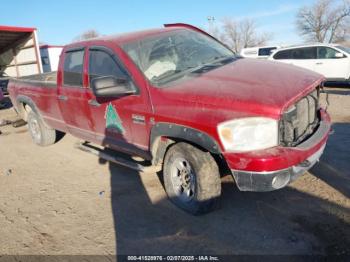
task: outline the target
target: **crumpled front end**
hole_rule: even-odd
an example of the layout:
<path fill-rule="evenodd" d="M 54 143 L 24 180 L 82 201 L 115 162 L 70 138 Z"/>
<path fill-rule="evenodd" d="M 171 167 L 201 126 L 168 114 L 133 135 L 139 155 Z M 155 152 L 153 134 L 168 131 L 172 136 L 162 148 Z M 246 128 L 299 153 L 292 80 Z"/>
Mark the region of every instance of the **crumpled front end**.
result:
<path fill-rule="evenodd" d="M 317 163 L 323 152 L 326 144 L 331 127 L 330 117 L 324 110 L 320 109 L 318 105 L 319 91 L 317 90 L 299 100 L 291 106 L 287 108 L 281 117 L 279 130 L 280 144 L 276 147 L 254 152 L 238 153 L 224 153 L 225 158 L 230 168 L 239 189 L 243 191 L 270 191 L 282 188 L 303 174 Z"/>

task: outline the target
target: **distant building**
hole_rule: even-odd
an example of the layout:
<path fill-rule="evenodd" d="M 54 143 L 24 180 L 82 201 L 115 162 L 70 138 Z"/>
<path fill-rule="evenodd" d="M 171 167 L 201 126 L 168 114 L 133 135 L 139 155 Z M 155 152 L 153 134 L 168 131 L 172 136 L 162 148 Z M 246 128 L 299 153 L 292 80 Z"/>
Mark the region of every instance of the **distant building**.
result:
<path fill-rule="evenodd" d="M 43 45 L 41 45 L 40 48 L 40 52 L 42 64 L 43 69 L 44 73 L 53 71 L 57 71 L 58 67 L 59 59 L 59 57 L 62 51 L 63 47 L 63 46 Z"/>

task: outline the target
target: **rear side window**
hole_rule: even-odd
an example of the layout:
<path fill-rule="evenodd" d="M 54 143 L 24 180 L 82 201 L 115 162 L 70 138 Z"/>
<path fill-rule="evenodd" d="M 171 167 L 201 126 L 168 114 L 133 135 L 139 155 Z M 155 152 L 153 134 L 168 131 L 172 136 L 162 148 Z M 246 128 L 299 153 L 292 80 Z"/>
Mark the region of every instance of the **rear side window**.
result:
<path fill-rule="evenodd" d="M 271 54 L 272 50 L 274 50 L 277 48 L 275 47 L 271 47 L 269 48 L 260 48 L 259 51 L 258 55 L 261 56 L 269 56 Z"/>
<path fill-rule="evenodd" d="M 64 70 L 64 85 L 82 87 L 83 85 L 83 66 L 84 54 L 84 50 L 80 50 L 76 51 L 69 51 L 65 53 Z"/>
<path fill-rule="evenodd" d="M 108 53 L 104 51 L 100 50 L 96 50 L 92 49 L 90 51 L 89 66 L 89 70 L 90 86 L 93 79 L 98 77 L 105 76 L 113 76 L 117 78 L 124 78 L 127 76 L 124 72 L 120 67 L 112 56 Z"/>
<path fill-rule="evenodd" d="M 278 60 L 283 59 L 289 59 L 292 57 L 290 56 L 291 50 L 283 50 L 281 51 L 276 52 L 276 53 L 273 57 L 273 58 Z"/>
<path fill-rule="evenodd" d="M 292 49 L 291 51 L 291 55 L 292 59 L 316 59 L 316 47 L 310 47 L 306 48 L 300 48 Z"/>

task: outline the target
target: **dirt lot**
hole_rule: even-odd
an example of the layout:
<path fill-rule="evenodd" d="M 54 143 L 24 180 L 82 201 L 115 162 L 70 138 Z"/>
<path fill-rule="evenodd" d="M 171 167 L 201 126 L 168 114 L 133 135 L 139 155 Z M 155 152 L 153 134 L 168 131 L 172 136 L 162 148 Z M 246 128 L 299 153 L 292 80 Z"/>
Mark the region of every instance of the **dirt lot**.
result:
<path fill-rule="evenodd" d="M 19 128 L 8 126 L 0 128 L 3 133 L 0 138 L 0 254 L 92 254 L 96 255 L 121 254 L 286 254 L 350 254 L 350 89 L 329 89 L 330 112 L 333 118 L 335 133 L 331 136 L 325 152 L 319 164 L 306 174 L 285 189 L 268 193 L 255 193 L 239 192 L 230 177 L 223 178 L 223 191 L 220 209 L 208 215 L 196 217 L 190 216 L 172 205 L 167 199 L 164 190 L 156 173 L 140 173 L 107 163 L 100 163 L 97 157 L 75 149 L 73 144 L 78 140 L 68 135 L 54 145 L 44 148 L 34 145 L 26 131 L 26 126 Z M 12 119 L 16 116 L 11 109 L 2 109 L 0 113 L 0 119 Z"/>

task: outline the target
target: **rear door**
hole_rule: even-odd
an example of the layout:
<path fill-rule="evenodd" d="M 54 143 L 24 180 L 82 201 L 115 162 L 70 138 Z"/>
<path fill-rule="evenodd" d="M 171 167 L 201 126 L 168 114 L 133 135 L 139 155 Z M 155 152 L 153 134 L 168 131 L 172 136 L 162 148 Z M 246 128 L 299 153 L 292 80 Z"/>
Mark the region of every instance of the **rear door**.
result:
<path fill-rule="evenodd" d="M 311 70 L 314 70 L 315 65 L 316 61 L 316 47 L 306 47 L 304 48 L 294 48 L 278 51 L 272 56 L 274 60 L 290 64 Z"/>
<path fill-rule="evenodd" d="M 63 69 L 62 83 L 58 90 L 58 94 L 59 106 L 64 120 L 70 133 L 78 137 L 92 142 L 95 139 L 93 122 L 91 116 L 91 112 L 88 101 L 86 84 L 84 80 L 84 61 L 86 58 L 86 54 L 85 47 L 77 47 L 65 51 L 63 55 L 64 62 Z"/>
<path fill-rule="evenodd" d="M 349 70 L 350 66 L 349 59 L 345 54 L 341 53 L 344 57 L 337 57 L 336 54 L 340 52 L 330 47 L 320 46 L 317 49 L 317 60 L 315 63 L 315 71 L 319 73 L 324 75 L 328 79 L 349 79 Z"/>
<path fill-rule="evenodd" d="M 291 64 L 301 67 L 306 69 L 313 70 L 315 69 L 316 57 L 316 47 L 305 47 L 303 48 L 295 48 L 290 50 L 291 54 Z"/>

